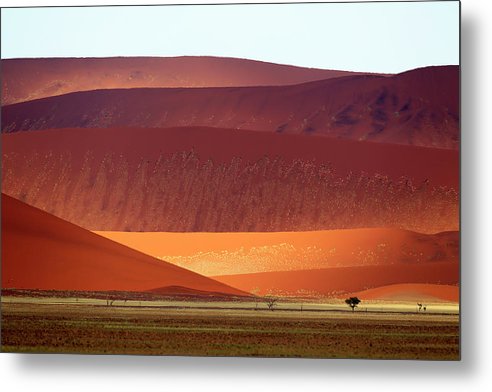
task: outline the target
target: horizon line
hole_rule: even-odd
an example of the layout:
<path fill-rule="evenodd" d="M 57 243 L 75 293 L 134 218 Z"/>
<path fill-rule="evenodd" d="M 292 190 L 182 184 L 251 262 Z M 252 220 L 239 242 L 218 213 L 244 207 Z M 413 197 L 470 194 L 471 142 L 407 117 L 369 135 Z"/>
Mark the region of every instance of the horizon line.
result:
<path fill-rule="evenodd" d="M 149 55 L 121 56 L 115 55 L 117 56 L 72 56 L 64 57 L 60 56 L 32 57 L 1 57 L 0 61 L 7 60 L 63 60 L 65 59 L 70 60 L 88 59 L 86 60 L 109 59 L 134 59 L 138 58 L 145 59 L 167 59 L 190 58 L 207 58 L 233 60 L 240 60 L 267 64 L 281 66 L 324 71 L 340 71 L 345 72 L 384 75 L 395 75 L 414 70 L 433 67 L 458 66 L 461 64 L 432 64 L 422 65 L 412 68 L 407 68 L 401 71 L 395 72 L 384 72 L 357 70 L 350 69 L 328 68 L 313 67 L 293 64 L 281 63 L 251 58 L 227 56 L 207 55 L 183 55 L 169 56 Z"/>

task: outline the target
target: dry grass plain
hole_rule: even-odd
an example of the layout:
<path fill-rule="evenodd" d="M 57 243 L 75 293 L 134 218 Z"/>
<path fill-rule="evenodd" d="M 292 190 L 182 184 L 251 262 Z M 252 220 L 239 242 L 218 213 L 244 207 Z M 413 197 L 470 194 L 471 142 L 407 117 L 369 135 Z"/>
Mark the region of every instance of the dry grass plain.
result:
<path fill-rule="evenodd" d="M 376 311 L 367 311 L 327 310 L 322 307 L 315 310 L 289 310 L 285 305 L 273 311 L 268 311 L 262 303 L 257 311 L 253 302 L 236 304 L 236 309 L 220 302 L 208 303 L 203 307 L 188 307 L 180 301 L 162 306 L 148 302 L 130 302 L 106 306 L 104 300 L 86 299 L 51 302 L 45 298 L 17 299 L 3 296 L 2 301 L 2 352 L 117 354 L 154 355 L 290 357 L 327 358 L 419 359 L 426 360 L 459 360 L 459 314 Z"/>

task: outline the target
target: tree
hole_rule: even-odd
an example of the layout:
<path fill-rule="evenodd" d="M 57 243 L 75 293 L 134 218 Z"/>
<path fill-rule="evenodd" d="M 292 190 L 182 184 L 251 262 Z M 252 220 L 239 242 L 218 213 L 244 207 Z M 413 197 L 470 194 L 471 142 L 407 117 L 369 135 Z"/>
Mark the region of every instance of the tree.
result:
<path fill-rule="evenodd" d="M 267 297 L 265 297 L 265 299 L 267 304 L 268 310 L 269 308 L 272 312 L 273 311 L 275 306 L 277 306 L 278 298 L 271 296 Z"/>
<path fill-rule="evenodd" d="M 106 306 L 110 307 L 111 306 L 112 306 L 115 301 L 115 299 L 111 299 L 111 298 L 109 295 L 108 298 L 106 300 Z"/>
<path fill-rule="evenodd" d="M 355 309 L 361 301 L 361 300 L 356 297 L 351 297 L 347 299 L 346 298 L 345 302 L 348 306 L 349 305 L 352 309 L 353 312 Z"/>

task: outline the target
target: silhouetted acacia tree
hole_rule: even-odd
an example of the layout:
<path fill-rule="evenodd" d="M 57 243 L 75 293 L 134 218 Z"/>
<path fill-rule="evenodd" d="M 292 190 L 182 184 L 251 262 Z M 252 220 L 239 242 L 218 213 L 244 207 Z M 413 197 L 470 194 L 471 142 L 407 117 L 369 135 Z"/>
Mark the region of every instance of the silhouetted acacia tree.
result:
<path fill-rule="evenodd" d="M 348 306 L 349 305 L 352 309 L 353 312 L 355 309 L 361 301 L 361 300 L 356 297 L 351 297 L 347 299 L 346 298 L 345 302 Z"/>
<path fill-rule="evenodd" d="M 275 306 L 277 306 L 278 298 L 270 296 L 269 297 L 265 297 L 266 303 L 267 303 L 267 307 L 272 311 L 274 310 Z"/>

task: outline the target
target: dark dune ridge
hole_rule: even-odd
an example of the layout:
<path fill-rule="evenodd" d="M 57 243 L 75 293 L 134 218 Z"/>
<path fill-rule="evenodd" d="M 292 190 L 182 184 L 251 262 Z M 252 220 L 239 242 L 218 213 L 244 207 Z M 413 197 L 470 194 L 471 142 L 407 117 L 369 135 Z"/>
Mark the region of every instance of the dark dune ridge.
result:
<path fill-rule="evenodd" d="M 122 128 L 118 129 L 70 129 L 2 134 L 3 168 L 2 188 L 5 193 L 90 230 L 131 231 L 209 231 L 213 232 L 298 231 L 367 227 L 392 227 L 427 233 L 458 230 L 458 199 L 459 155 L 457 151 L 296 135 L 204 128 L 147 129 Z"/>
<path fill-rule="evenodd" d="M 6 106 L 2 108 L 2 132 L 63 128 L 157 127 L 202 126 L 275 132 L 285 134 L 321 135 L 350 139 L 454 149 L 459 147 L 459 66 L 440 66 L 417 69 L 389 77 L 373 75 L 362 75 L 342 77 L 288 86 L 281 86 L 160 89 L 162 88 L 100 90 L 74 93 Z"/>
<path fill-rule="evenodd" d="M 148 57 L 80 58 L 47 58 L 25 59 L 1 59 L 2 73 L 2 105 L 4 105 L 75 92 L 101 89 L 163 87 L 220 87 L 289 85 L 330 78 L 358 74 L 353 72 L 307 68 L 243 59 L 203 56 L 186 56 L 169 58 Z"/>
<path fill-rule="evenodd" d="M 155 290 L 172 294 L 175 287 L 179 295 L 184 291 L 212 294 L 247 295 L 241 291 L 203 276 L 149 256 L 97 235 L 10 197 L 2 193 L 2 289 L 11 289 L 69 290 L 76 291 L 144 291 Z"/>

